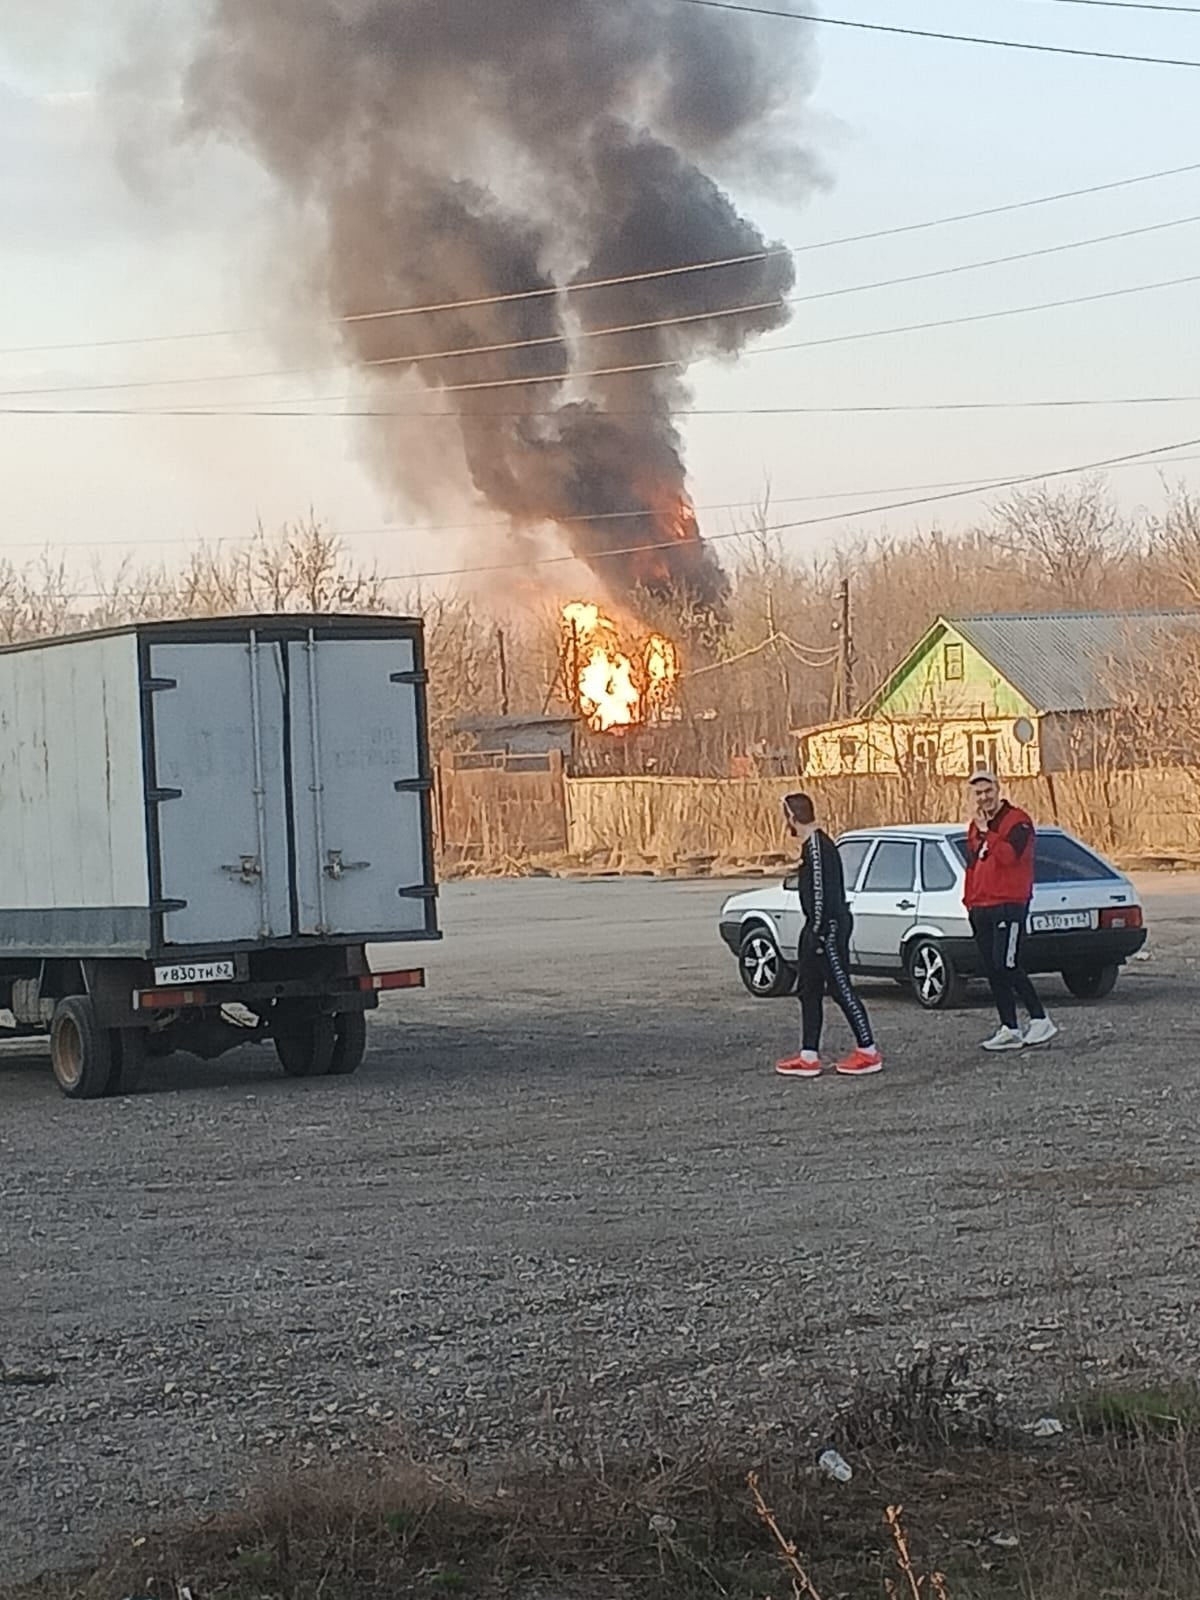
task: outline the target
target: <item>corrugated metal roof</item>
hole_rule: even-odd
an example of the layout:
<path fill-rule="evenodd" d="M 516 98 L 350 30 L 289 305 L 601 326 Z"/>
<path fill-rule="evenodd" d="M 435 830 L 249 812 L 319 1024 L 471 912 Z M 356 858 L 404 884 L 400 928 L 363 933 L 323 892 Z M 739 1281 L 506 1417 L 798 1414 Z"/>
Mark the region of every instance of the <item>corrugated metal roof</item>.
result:
<path fill-rule="evenodd" d="M 1101 711 L 1116 705 L 1115 686 L 1124 670 L 1135 665 L 1155 644 L 1156 639 L 1183 628 L 1200 630 L 1200 612 L 1105 612 L 1032 615 L 1000 615 L 944 619 L 994 666 L 1040 713 Z"/>

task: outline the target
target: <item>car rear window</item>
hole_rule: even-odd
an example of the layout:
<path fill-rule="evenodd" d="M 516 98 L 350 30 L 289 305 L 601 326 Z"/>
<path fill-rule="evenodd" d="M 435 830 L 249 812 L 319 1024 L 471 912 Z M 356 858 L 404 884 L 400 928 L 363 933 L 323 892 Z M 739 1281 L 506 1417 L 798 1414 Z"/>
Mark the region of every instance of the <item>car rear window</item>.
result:
<path fill-rule="evenodd" d="M 1106 863 L 1091 851 L 1067 835 L 1056 832 L 1038 832 L 1036 840 L 1035 880 L 1040 885 L 1068 883 L 1114 881 L 1120 876 Z M 967 838 L 965 834 L 957 834 L 950 839 L 954 849 L 965 865 L 967 858 Z"/>
<path fill-rule="evenodd" d="M 837 847 L 842 863 L 845 886 L 848 891 L 855 888 L 863 862 L 871 846 L 872 840 L 862 838 L 844 839 Z"/>
<path fill-rule="evenodd" d="M 1072 838 L 1059 833 L 1045 833 L 1037 836 L 1035 876 L 1037 884 L 1046 884 L 1109 881 L 1116 879 L 1119 875 L 1102 860 Z"/>
<path fill-rule="evenodd" d="M 921 849 L 923 889 L 932 892 L 943 892 L 954 888 L 956 879 L 954 871 L 937 844 L 930 842 L 924 842 Z"/>

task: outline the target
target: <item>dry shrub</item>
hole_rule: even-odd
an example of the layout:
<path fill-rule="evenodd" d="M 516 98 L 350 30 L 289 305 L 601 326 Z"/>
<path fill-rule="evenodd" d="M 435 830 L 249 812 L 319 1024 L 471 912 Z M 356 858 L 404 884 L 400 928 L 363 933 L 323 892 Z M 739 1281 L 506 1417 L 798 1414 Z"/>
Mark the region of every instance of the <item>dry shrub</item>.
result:
<path fill-rule="evenodd" d="M 1077 1431 L 1042 1445 L 1020 1434 L 983 1444 L 946 1436 L 856 1449 L 852 1483 L 834 1483 L 817 1471 L 811 1454 L 754 1461 L 738 1445 L 715 1442 L 640 1459 L 465 1473 L 461 1464 L 452 1472 L 385 1456 L 301 1477 L 279 1477 L 241 1511 L 127 1545 L 92 1570 L 0 1591 L 5 1600 L 110 1600 L 123 1594 L 177 1600 L 185 1588 L 198 1600 L 400 1600 L 458 1592 L 496 1600 L 757 1600 L 780 1591 L 781 1576 L 795 1594 L 864 1597 L 917 1592 L 960 1600 L 1095 1600 L 1102 1594 L 1193 1600 L 1200 1541 L 1196 1494 L 1200 1433 L 1181 1423 L 1170 1433 L 1134 1427 L 1096 1433 Z M 763 1531 L 764 1507 L 779 1533 Z M 780 1550 L 793 1552 L 781 1575 Z M 752 1471 L 759 1495 L 746 1492 Z"/>

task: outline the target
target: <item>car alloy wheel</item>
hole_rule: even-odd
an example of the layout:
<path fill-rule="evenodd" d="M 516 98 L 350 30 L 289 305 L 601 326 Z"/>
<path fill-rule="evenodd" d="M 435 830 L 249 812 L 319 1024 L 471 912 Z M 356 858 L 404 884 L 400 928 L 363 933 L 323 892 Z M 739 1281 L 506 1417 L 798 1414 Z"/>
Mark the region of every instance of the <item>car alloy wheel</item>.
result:
<path fill-rule="evenodd" d="M 784 960 L 772 935 L 765 927 L 750 929 L 742 941 L 739 956 L 739 968 L 744 986 L 755 998 L 776 998 L 791 993 L 796 985 L 796 970 Z"/>
<path fill-rule="evenodd" d="M 921 938 L 908 952 L 907 969 L 913 990 L 922 1007 L 929 1010 L 949 1009 L 958 1003 L 962 992 L 962 982 L 949 957 L 935 941 Z"/>
<path fill-rule="evenodd" d="M 781 957 L 769 936 L 763 933 L 751 936 L 743 950 L 743 965 L 748 975 L 749 986 L 757 992 L 768 993 L 774 985 L 778 976 Z"/>

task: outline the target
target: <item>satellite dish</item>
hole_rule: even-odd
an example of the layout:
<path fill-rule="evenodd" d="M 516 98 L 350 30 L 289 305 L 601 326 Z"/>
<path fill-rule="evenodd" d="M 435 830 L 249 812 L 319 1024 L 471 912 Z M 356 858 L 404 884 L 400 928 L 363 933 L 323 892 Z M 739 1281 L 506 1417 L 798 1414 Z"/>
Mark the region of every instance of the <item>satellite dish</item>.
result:
<path fill-rule="evenodd" d="M 1027 746 L 1033 743 L 1036 737 L 1036 731 L 1031 721 L 1026 718 L 1020 718 L 1015 723 L 1013 729 L 1013 736 L 1020 745 Z"/>

